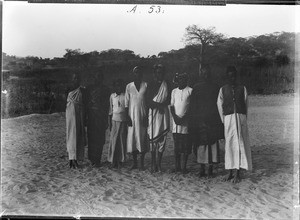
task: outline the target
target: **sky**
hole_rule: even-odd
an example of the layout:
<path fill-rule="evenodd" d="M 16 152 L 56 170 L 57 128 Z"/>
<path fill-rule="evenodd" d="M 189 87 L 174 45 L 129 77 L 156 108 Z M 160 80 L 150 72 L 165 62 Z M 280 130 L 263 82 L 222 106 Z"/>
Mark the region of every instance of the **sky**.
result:
<path fill-rule="evenodd" d="M 26 2 L 3 2 L 3 51 L 9 55 L 24 56 L 36 56 L 46 58 L 61 57 L 66 53 L 65 49 L 80 49 L 84 52 L 101 51 L 113 48 L 118 49 L 129 49 L 142 56 L 157 55 L 159 52 L 182 48 L 186 45 L 183 40 L 186 26 L 195 24 L 202 28 L 215 27 L 217 32 L 224 34 L 228 37 L 246 37 L 283 31 L 290 32 L 300 32 L 300 6 L 264 5 L 238 5 L 216 6 L 191 6 L 155 5 L 151 14 L 151 5 L 137 5 L 134 13 L 134 5 L 112 5 L 90 4 L 30 4 Z"/>

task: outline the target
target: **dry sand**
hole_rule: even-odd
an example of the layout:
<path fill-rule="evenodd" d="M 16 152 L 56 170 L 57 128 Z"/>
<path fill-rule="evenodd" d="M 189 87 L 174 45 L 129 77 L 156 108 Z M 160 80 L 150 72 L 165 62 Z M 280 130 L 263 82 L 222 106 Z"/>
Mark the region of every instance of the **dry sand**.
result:
<path fill-rule="evenodd" d="M 148 170 L 141 172 L 128 170 L 130 160 L 120 171 L 110 169 L 106 166 L 99 168 L 92 168 L 87 160 L 83 162 L 81 170 L 69 170 L 65 142 L 65 119 L 64 114 L 41 115 L 37 114 L 2 120 L 2 170 L 2 215 L 59 215 L 145 217 L 181 217 L 206 218 L 293 219 L 293 200 L 297 199 L 293 186 L 293 175 L 296 171 L 293 166 L 293 156 L 299 152 L 294 152 L 293 136 L 294 132 L 294 109 L 293 96 L 283 95 L 276 96 L 250 96 L 249 126 L 254 168 L 252 172 L 244 172 L 242 182 L 235 184 L 221 181 L 226 173 L 223 162 L 215 168 L 215 175 L 213 179 L 198 178 L 199 166 L 195 161 L 194 155 L 190 156 L 188 166 L 191 172 L 184 175 L 169 172 L 174 167 L 173 150 L 173 141 L 170 133 L 168 137 L 168 145 L 163 160 L 164 173 L 151 175 Z M 105 162 L 107 154 L 107 142 L 105 143 L 103 159 Z M 150 156 L 148 152 L 146 159 L 146 167 L 150 167 Z M 222 158 L 224 151 L 224 146 L 222 150 Z"/>

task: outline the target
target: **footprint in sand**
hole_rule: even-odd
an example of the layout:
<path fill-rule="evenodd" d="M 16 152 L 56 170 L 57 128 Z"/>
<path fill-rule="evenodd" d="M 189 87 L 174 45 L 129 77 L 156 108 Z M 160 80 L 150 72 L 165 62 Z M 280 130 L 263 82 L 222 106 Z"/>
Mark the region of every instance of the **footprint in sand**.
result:
<path fill-rule="evenodd" d="M 105 191 L 104 194 L 104 195 L 102 200 L 105 201 L 110 201 L 113 199 L 111 198 L 115 192 L 113 189 L 109 189 Z"/>
<path fill-rule="evenodd" d="M 113 189 L 109 189 L 105 191 L 105 196 L 108 197 L 109 197 L 113 195 L 115 191 Z"/>
<path fill-rule="evenodd" d="M 249 188 L 251 190 L 256 190 L 256 187 L 254 185 L 250 185 Z"/>

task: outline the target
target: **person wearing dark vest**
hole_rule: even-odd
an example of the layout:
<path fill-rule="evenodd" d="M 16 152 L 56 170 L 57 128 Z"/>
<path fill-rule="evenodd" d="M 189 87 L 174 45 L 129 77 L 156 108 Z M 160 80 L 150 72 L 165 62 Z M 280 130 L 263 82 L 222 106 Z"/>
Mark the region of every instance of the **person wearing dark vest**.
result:
<path fill-rule="evenodd" d="M 200 169 L 200 177 L 205 176 L 205 165 L 209 166 L 208 167 L 208 177 L 211 177 L 213 173 L 213 164 L 220 163 L 219 140 L 224 139 L 224 127 L 220 118 L 217 106 L 217 100 L 219 88 L 216 84 L 212 83 L 209 65 L 204 65 L 201 70 L 198 83 L 194 85 L 194 87 L 191 95 L 190 110 L 189 135 L 190 134 L 193 145 L 196 147 L 196 152 L 197 162 L 201 164 Z"/>
<path fill-rule="evenodd" d="M 228 83 L 220 89 L 218 97 L 217 104 L 219 112 L 221 119 L 224 124 L 225 146 L 225 169 L 229 169 L 229 174 L 225 180 L 230 182 L 236 183 L 240 181 L 240 169 L 252 170 L 252 164 L 251 153 L 247 123 L 248 97 L 246 87 L 237 83 L 236 81 L 237 77 L 237 69 L 233 66 L 228 66 L 226 71 L 226 75 L 228 79 Z M 232 172 L 235 170 L 235 173 Z"/>
<path fill-rule="evenodd" d="M 99 167 L 101 166 L 101 161 L 103 148 L 106 139 L 105 134 L 108 127 L 108 115 L 109 107 L 110 89 L 102 83 L 104 79 L 102 72 L 98 72 L 94 74 L 93 84 L 87 87 L 87 97 L 88 102 L 87 119 L 87 126 L 88 148 L 88 158 L 91 162 L 92 166 Z"/>

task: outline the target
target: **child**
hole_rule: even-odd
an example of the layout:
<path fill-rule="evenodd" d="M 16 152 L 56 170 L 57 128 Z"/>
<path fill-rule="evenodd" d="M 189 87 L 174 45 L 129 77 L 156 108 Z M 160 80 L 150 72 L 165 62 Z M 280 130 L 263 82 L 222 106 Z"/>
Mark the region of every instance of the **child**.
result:
<path fill-rule="evenodd" d="M 85 122 L 85 97 L 84 88 L 80 86 L 81 79 L 79 74 L 73 74 L 72 81 L 72 87 L 70 92 L 68 93 L 66 111 L 66 138 L 67 148 L 69 159 L 69 164 L 70 168 L 74 168 L 74 169 L 78 168 L 78 164 L 77 160 L 83 160 L 84 156 L 84 146 L 86 145 Z"/>
<path fill-rule="evenodd" d="M 221 88 L 219 92 L 218 99 L 217 103 L 219 112 L 221 119 L 224 124 L 225 144 L 225 168 L 230 170 L 228 177 L 226 177 L 226 181 L 230 180 L 234 183 L 240 182 L 240 168 L 248 170 L 252 170 L 252 166 L 251 151 L 249 141 L 249 137 L 247 125 L 247 112 L 248 106 L 247 95 L 247 91 L 245 87 L 236 83 L 237 71 L 234 66 L 228 66 L 227 69 L 226 74 L 230 83 Z M 235 170 L 235 174 L 233 176 L 233 170 Z"/>
<path fill-rule="evenodd" d="M 174 141 L 175 161 L 175 172 L 181 171 L 185 174 L 187 172 L 186 167 L 188 156 L 191 152 L 191 145 L 188 140 L 188 121 L 190 97 L 193 89 L 187 86 L 188 77 L 186 73 L 182 74 L 177 74 L 175 78 L 178 84 L 178 88 L 173 89 L 171 96 L 171 104 L 170 108 L 173 119 L 173 137 Z M 183 167 L 181 170 L 181 154 L 183 154 Z"/>
<path fill-rule="evenodd" d="M 110 99 L 109 117 L 110 119 L 110 130 L 111 132 L 110 137 L 110 141 L 108 151 L 108 161 L 112 163 L 113 168 L 121 168 L 121 162 L 125 162 L 127 131 L 127 127 L 126 118 L 127 118 L 125 106 L 125 101 L 124 84 L 123 80 L 119 79 L 114 82 L 115 93 L 111 94 Z"/>

